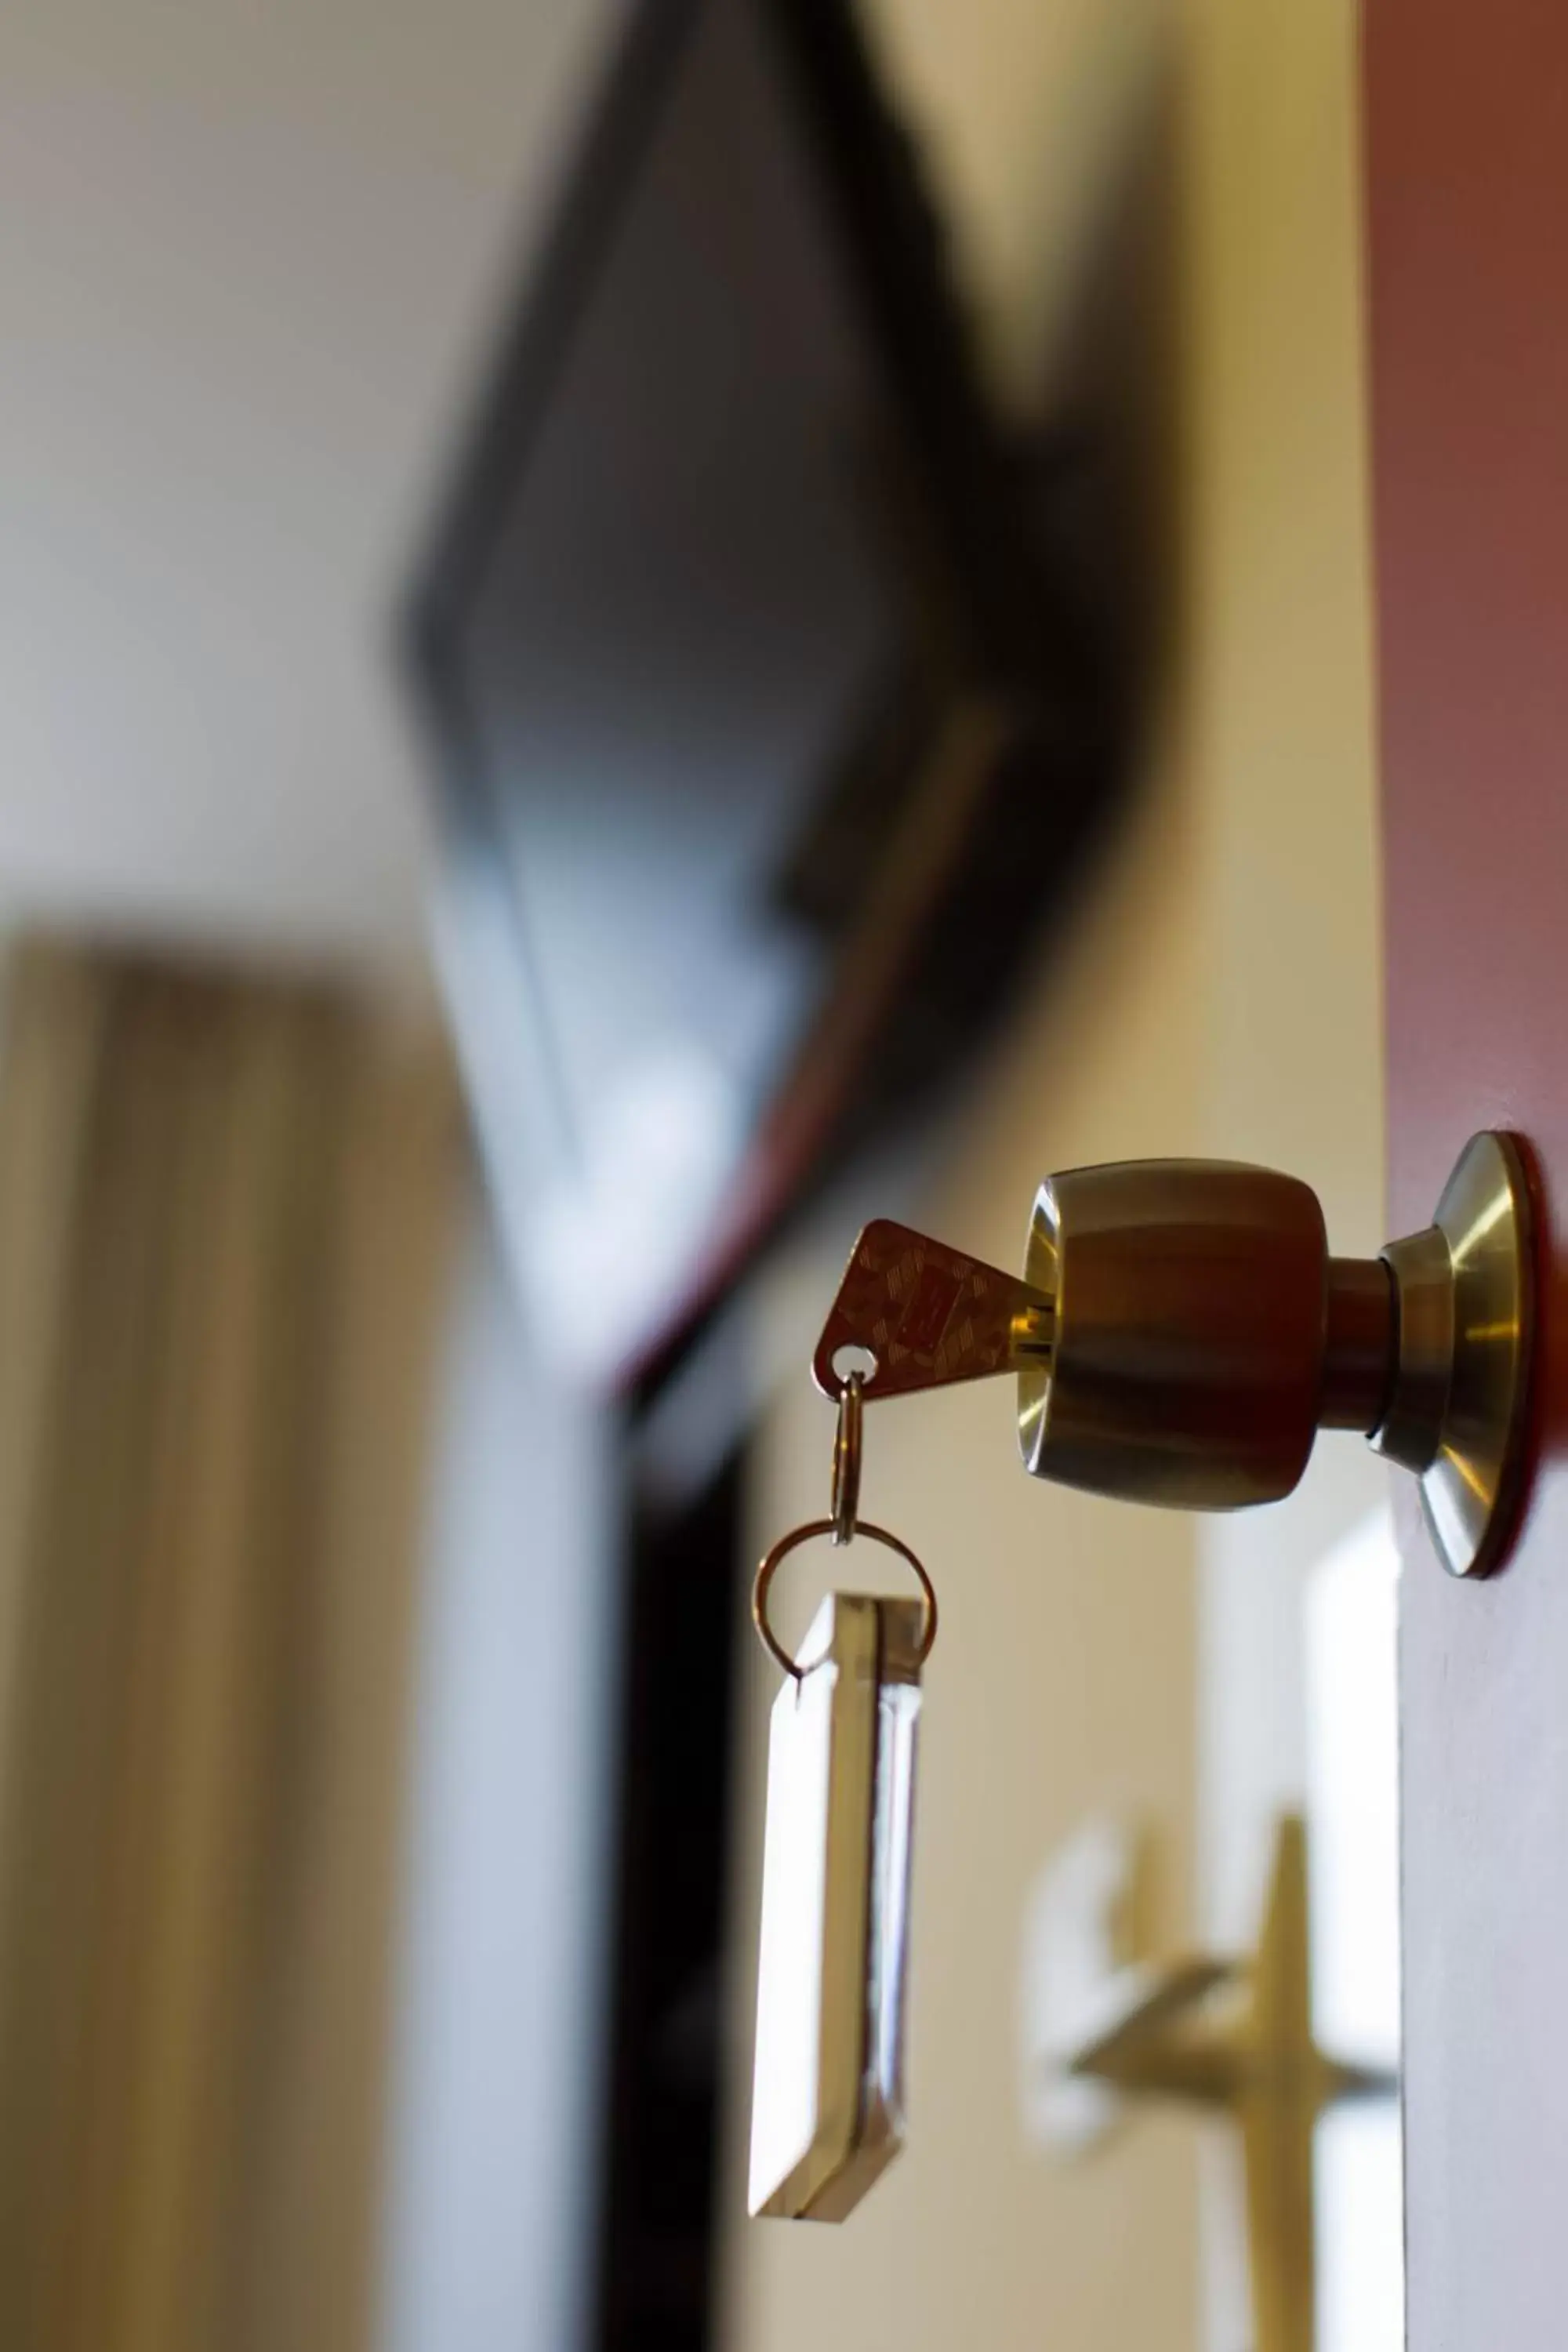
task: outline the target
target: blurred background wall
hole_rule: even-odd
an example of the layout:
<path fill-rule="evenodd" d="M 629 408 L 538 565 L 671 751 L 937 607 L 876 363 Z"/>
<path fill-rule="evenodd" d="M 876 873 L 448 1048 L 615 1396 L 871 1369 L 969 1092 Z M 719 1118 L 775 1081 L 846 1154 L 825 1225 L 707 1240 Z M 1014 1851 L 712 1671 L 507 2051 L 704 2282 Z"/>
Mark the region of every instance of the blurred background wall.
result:
<path fill-rule="evenodd" d="M 429 1009 L 426 919 L 435 861 L 412 749 L 387 683 L 387 611 L 484 333 L 566 151 L 585 62 L 616 12 L 594 0 L 268 8 L 51 0 L 0 24 L 0 249 L 9 360 L 0 388 L 0 915 L 137 944 L 43 959 L 9 987 L 0 1171 L 0 2335 L 32 2352 L 191 2346 L 565 2352 L 592 2327 L 605 1885 L 614 1772 L 616 1465 L 610 1420 L 541 1366 L 477 1191 Z M 867 21 L 932 173 L 995 390 L 1020 418 L 1085 397 L 1114 415 L 1152 552 L 1155 661 L 1135 819 L 938 1127 L 887 1164 L 888 1208 L 1009 1265 L 1047 1169 L 1142 1151 L 1257 1157 L 1312 1181 L 1341 1252 L 1384 1238 L 1353 56 L 1349 0 L 873 0 Z M 1224 1524 L 1146 1515 L 1024 1481 L 1001 1384 L 872 1413 L 866 1500 L 931 1559 L 945 1607 L 927 1712 L 916 1888 L 910 2149 L 846 2231 L 786 2231 L 742 2220 L 762 1731 L 771 1685 L 733 1601 L 746 1702 L 738 1748 L 727 2154 L 718 2192 L 729 2343 L 1235 2347 L 1244 2338 L 1236 2198 L 1225 2149 L 1166 2116 L 1065 2170 L 1026 2145 L 1019 2016 L 1024 1912 L 1044 1861 L 1087 1814 L 1140 1817 L 1157 1833 L 1154 1924 L 1167 1943 L 1250 1938 L 1270 1817 L 1305 1773 L 1300 1589 L 1312 1560 L 1381 1494 L 1381 1474 L 1350 1444 L 1326 1445 L 1289 1507 Z M 829 1421 L 805 1368 L 854 1219 L 824 1208 L 744 1301 L 758 1422 L 746 1550 L 821 1508 Z"/>
<path fill-rule="evenodd" d="M 605 1891 L 617 1752 L 615 1729 L 621 1646 L 608 1573 L 622 1475 L 606 1421 L 539 1364 L 489 1223 L 469 1190 L 443 1347 L 412 1709 L 403 1780 L 402 1895 L 395 2000 L 384 2061 L 390 2077 L 378 2247 L 379 2308 L 367 2339 L 389 2352 L 481 2352 L 508 2344 L 567 2347 L 591 2341 L 597 2288 L 591 2219 L 604 2153 L 596 2116 L 606 2083 Z"/>
<path fill-rule="evenodd" d="M 11 362 L 0 391 L 0 598 L 6 614 L 0 728 L 0 912 L 399 971 L 423 971 L 429 826 L 415 748 L 389 683 L 389 614 L 525 217 L 544 200 L 600 10 L 582 0 L 280 5 L 153 0 L 28 0 L 0 21 L 0 260 Z"/>
<path fill-rule="evenodd" d="M 553 169 L 598 10 L 584 5 L 48 0 L 0 19 L 0 275 L 8 361 L 0 390 L 0 2339 L 19 2347 L 328 2345 L 493 2342 L 538 2300 L 538 2271 L 516 2268 L 513 2200 L 452 2273 L 448 2194 L 514 2178 L 496 2115 L 550 2124 L 505 2061 L 537 2045 L 495 1921 L 533 1924 L 542 1898 L 496 1814 L 523 1771 L 573 1769 L 502 1685 L 500 1755 L 482 1750 L 478 1675 L 551 1653 L 471 1610 L 518 1598 L 508 1571 L 530 1526 L 548 1565 L 550 1515 L 517 1465 L 574 1466 L 591 1503 L 592 1453 L 553 1450 L 508 1347 L 504 1294 L 484 1300 L 487 1231 L 429 975 L 429 806 L 392 675 L 390 615 L 475 357 Z M 454 2014 L 473 2022 L 497 2095 L 462 2106 L 474 2042 L 442 2035 Z M 463 1834 L 426 1869 L 431 1814 L 453 1788 Z M 418 2216 L 394 2254 L 382 2205 L 412 2192 Z M 10 966 L 17 935 L 43 926 L 68 944 Z M 467 1675 L 458 1726 L 441 1698 L 455 1645 Z M 455 1934 L 470 1959 L 455 1989 L 444 1958 Z M 411 1736 L 430 1716 L 439 1761 Z"/>
<path fill-rule="evenodd" d="M 439 1041 L 340 987 L 209 973 L 97 950 L 30 948 L 9 959 L 0 1120 L 0 2332 L 18 2351 L 365 2342 L 374 2321 L 380 2166 L 401 1877 L 403 1766 L 434 1360 L 462 1167 L 456 1097 Z"/>
<path fill-rule="evenodd" d="M 1290 1168 L 1318 1188 L 1337 1252 L 1375 1251 L 1383 1239 L 1379 975 L 1363 398 L 1354 8 L 1251 0 L 1037 8 L 986 0 L 963 11 L 884 0 L 875 13 L 888 58 L 931 147 L 998 378 L 1019 398 L 1041 363 L 1072 364 L 1072 261 L 1127 184 L 1129 144 L 1155 139 L 1150 338 L 1131 413 L 1169 544 L 1164 650 L 1142 807 L 1101 895 L 1044 961 L 1037 992 L 934 1140 L 926 1171 L 896 1213 L 1003 1265 L 1017 1258 L 1037 1180 L 1052 1168 L 1138 1154 L 1206 1153 Z M 1084 1817 L 1116 1810 L 1151 1822 L 1163 1844 L 1163 1937 L 1243 1948 L 1253 1936 L 1275 1806 L 1301 1799 L 1306 1774 L 1300 1590 L 1310 1563 L 1381 1495 L 1380 1467 L 1354 1448 L 1324 1445 L 1289 1505 L 1212 1522 L 1141 1511 L 1025 1480 L 1016 1462 L 1009 1395 L 982 1384 L 868 1411 L 867 1511 L 915 1539 L 937 1578 L 945 1611 L 923 1727 L 911 2020 L 911 2146 L 848 2230 L 783 2231 L 742 2220 L 739 2142 L 728 2186 L 731 2342 L 758 2352 L 879 2342 L 1236 2347 L 1248 2331 L 1231 2150 L 1204 2150 L 1191 2122 L 1160 2116 L 1065 2173 L 1026 2147 L 1020 2114 L 1020 1976 L 1026 1902 L 1046 1856 Z M 849 1237 L 828 1220 L 763 1289 L 752 1332 L 770 1394 L 752 1507 L 757 1542 L 822 1507 L 830 1420 L 805 1370 Z M 752 1925 L 769 1671 L 752 1650 L 740 1921 Z M 737 2041 L 748 2030 L 749 1974 L 737 1975 Z"/>

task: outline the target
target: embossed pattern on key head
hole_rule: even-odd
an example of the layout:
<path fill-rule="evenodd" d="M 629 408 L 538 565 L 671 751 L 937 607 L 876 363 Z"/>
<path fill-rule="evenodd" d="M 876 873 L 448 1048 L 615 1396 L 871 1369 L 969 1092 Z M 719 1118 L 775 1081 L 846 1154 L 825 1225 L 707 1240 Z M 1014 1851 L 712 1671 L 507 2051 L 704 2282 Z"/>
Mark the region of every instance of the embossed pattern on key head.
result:
<path fill-rule="evenodd" d="M 1054 1303 L 1047 1294 L 922 1234 L 889 1220 L 875 1220 L 860 1233 L 814 1355 L 813 1376 L 823 1394 L 837 1400 L 846 1385 L 833 1360 L 847 1346 L 867 1350 L 876 1360 L 862 1391 L 866 1401 L 1005 1372 L 1049 1360 L 1054 1326 Z"/>

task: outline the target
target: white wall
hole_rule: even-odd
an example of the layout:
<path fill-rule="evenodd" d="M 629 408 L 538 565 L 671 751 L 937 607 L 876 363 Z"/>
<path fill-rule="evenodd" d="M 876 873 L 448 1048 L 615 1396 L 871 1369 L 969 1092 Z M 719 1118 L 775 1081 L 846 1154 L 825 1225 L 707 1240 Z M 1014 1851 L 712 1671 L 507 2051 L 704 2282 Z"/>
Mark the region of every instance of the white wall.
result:
<path fill-rule="evenodd" d="M 423 791 L 389 676 L 390 612 L 446 464 L 472 369 L 570 123 L 570 100 L 608 0 L 6 0 L 0 28 L 0 910 L 233 943 L 405 960 L 422 953 Z"/>
<path fill-rule="evenodd" d="M 405 1882 L 402 1986 L 393 2051 L 380 2341 L 387 2352 L 565 2352 L 584 2340 L 600 2149 L 596 2121 L 604 2066 L 609 1808 L 614 1764 L 605 1731 L 616 1712 L 613 1462 L 604 1417 L 541 1369 L 528 1346 L 497 1249 L 478 1213 L 454 1318 L 415 1697 L 410 1833 Z"/>
<path fill-rule="evenodd" d="M 1173 0 L 1166 6 L 880 0 L 875 18 L 933 147 L 998 377 L 1017 395 L 1069 310 L 1074 245 L 1124 129 L 1162 81 L 1173 99 L 1168 272 L 1173 369 L 1146 391 L 1168 425 L 1158 457 L 1172 529 L 1173 625 L 1143 807 L 1098 895 L 987 1063 L 897 1213 L 1005 1265 L 1017 1261 L 1037 1178 L 1051 1167 L 1146 1152 L 1213 1154 L 1284 1166 L 1318 1187 L 1338 1253 L 1374 1252 L 1382 1234 L 1381 1031 L 1356 163 L 1354 11 L 1350 0 Z M 1232 2184 L 1211 2179 L 1200 2271 L 1195 2127 L 1157 2116 L 1076 2171 L 1053 2172 L 1024 2147 L 1016 2101 L 1016 1967 L 1023 1906 L 1038 1862 L 1087 1811 L 1137 1811 L 1159 1828 L 1168 1859 L 1165 1936 L 1239 1945 L 1252 1937 L 1273 1810 L 1305 1793 L 1301 1591 L 1306 1570 L 1383 1491 L 1384 1474 L 1352 1437 L 1331 1437 L 1289 1503 L 1226 1521 L 1150 1513 L 1038 1486 L 1017 1471 L 1006 1390 L 983 1385 L 869 1413 L 867 1508 L 914 1541 L 935 1573 L 947 1613 L 929 1677 L 915 1878 L 910 2148 L 845 2230 L 805 2231 L 741 2219 L 739 2148 L 728 2181 L 731 2341 L 751 2352 L 858 2345 L 1141 2347 L 1235 2349 L 1247 2329 Z M 779 1385 L 763 1443 L 756 1501 L 758 1538 L 821 1510 L 827 1422 L 806 1381 L 807 1350 L 852 1234 L 837 1229 L 804 1246 L 759 1305 L 758 1359 Z M 757 1674 L 750 1759 L 754 1777 L 767 1676 Z"/>

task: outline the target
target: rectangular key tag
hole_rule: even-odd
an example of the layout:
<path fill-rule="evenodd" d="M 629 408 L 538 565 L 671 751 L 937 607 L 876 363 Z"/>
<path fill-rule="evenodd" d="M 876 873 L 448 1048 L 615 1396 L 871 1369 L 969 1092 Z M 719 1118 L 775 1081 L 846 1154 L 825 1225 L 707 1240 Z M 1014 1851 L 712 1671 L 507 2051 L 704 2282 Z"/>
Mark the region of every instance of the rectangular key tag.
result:
<path fill-rule="evenodd" d="M 841 2221 L 899 2151 L 904 2137 L 902 2044 L 922 1604 L 840 1592 L 825 1600 L 801 1648 L 805 1672 L 780 1689 L 771 1717 L 750 2174 L 751 2213 Z"/>

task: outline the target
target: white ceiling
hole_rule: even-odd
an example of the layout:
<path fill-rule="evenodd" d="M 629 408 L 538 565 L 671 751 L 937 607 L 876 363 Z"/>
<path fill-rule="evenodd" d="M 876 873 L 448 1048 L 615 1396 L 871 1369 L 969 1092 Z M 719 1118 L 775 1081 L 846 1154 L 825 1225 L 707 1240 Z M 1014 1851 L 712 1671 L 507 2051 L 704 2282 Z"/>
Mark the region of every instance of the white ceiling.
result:
<path fill-rule="evenodd" d="M 403 959 L 422 953 L 423 797 L 409 733 L 388 677 L 387 616 L 462 416 L 462 405 L 551 172 L 607 0 L 6 0 L 0 11 L 0 904 L 7 912 L 310 952 Z"/>

